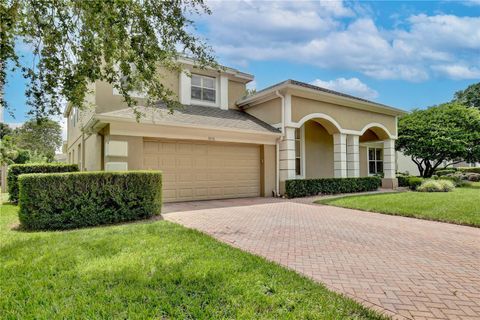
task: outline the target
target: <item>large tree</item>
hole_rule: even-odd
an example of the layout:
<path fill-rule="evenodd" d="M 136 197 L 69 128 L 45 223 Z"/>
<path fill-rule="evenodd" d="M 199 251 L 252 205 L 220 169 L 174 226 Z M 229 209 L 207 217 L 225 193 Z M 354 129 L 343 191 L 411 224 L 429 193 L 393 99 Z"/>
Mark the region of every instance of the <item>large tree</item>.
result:
<path fill-rule="evenodd" d="M 33 119 L 28 121 L 27 121 L 19 128 L 15 129 L 14 136 L 14 140 L 17 147 L 21 149 L 25 149 L 30 151 L 31 155 L 38 155 L 46 157 L 47 161 L 53 161 L 54 159 L 56 150 L 60 148 L 62 144 L 62 130 L 60 125 L 55 121 L 48 119 Z"/>
<path fill-rule="evenodd" d="M 13 132 L 13 130 L 7 125 L 9 124 L 4 123 L 0 123 L 0 140 L 4 138 L 6 136 L 11 136 Z"/>
<path fill-rule="evenodd" d="M 397 150 L 401 151 L 406 155 L 411 156 L 411 159 L 416 163 L 422 177 L 431 177 L 435 169 L 444 164 L 448 166 L 460 161 L 475 162 L 480 161 L 480 110 L 475 108 L 469 108 L 457 103 L 450 103 L 432 107 L 424 110 L 415 110 L 409 114 L 404 116 L 399 120 L 398 127 L 398 139 L 396 143 Z"/>
<path fill-rule="evenodd" d="M 453 102 L 456 102 L 464 105 L 468 107 L 472 107 L 479 108 L 480 110 L 480 83 L 476 83 L 469 86 L 464 90 L 457 91 L 454 96 Z"/>
<path fill-rule="evenodd" d="M 157 71 L 160 66 L 178 70 L 177 60 L 179 53 L 188 55 L 197 60 L 200 66 L 215 65 L 211 50 L 198 38 L 192 32 L 192 22 L 188 17 L 193 14 L 211 13 L 202 0 L 90 0 L 86 1 L 70 0 L 0 0 L 0 106 L 5 104 L 2 93 L 6 80 L 6 74 L 14 69 L 19 69 L 28 81 L 26 94 L 30 108 L 30 114 L 38 118 L 60 114 L 65 98 L 75 107 L 81 107 L 88 89 L 88 84 L 98 80 L 102 80 L 112 84 L 123 96 L 128 105 L 134 107 L 137 103 L 128 93 L 134 90 L 140 90 L 146 93 L 148 97 L 147 105 L 152 105 L 160 100 L 170 108 L 177 107 L 173 93 L 162 85 L 161 75 Z M 33 51 L 33 63 L 23 64 L 17 46 L 24 41 Z"/>

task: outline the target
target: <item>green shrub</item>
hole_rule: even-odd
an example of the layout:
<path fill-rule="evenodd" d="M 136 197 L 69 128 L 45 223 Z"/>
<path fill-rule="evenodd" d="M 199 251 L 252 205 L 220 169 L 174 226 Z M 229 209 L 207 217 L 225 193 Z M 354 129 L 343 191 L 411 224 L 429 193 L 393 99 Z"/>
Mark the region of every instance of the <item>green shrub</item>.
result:
<path fill-rule="evenodd" d="M 45 163 L 41 164 L 18 164 L 10 165 L 8 169 L 7 179 L 7 183 L 9 196 L 9 200 L 14 203 L 18 203 L 18 192 L 19 194 L 18 179 L 19 175 L 23 174 L 40 173 L 48 173 L 71 172 L 75 172 L 79 171 L 77 164 L 51 163 Z"/>
<path fill-rule="evenodd" d="M 469 184 L 467 178 L 466 174 L 459 172 L 458 172 L 454 174 L 448 174 L 444 176 L 443 176 L 439 179 L 448 180 L 452 182 L 453 182 L 456 187 L 461 187 L 465 186 Z"/>
<path fill-rule="evenodd" d="M 460 171 L 463 172 L 477 173 L 480 174 L 480 167 L 461 167 L 457 169 Z"/>
<path fill-rule="evenodd" d="M 470 173 L 466 173 L 467 179 L 468 181 L 475 182 L 480 182 L 480 174 L 476 173 L 472 173 L 468 172 Z"/>
<path fill-rule="evenodd" d="M 458 169 L 452 168 L 448 168 L 446 169 L 440 169 L 435 171 L 435 174 L 440 177 L 441 176 L 443 176 L 447 174 L 452 174 L 458 171 L 456 170 Z"/>
<path fill-rule="evenodd" d="M 398 183 L 399 187 L 408 187 L 409 185 L 408 181 L 411 176 L 405 175 L 397 175 Z"/>
<path fill-rule="evenodd" d="M 31 230 L 58 230 L 101 225 L 148 218 L 161 212 L 162 173 L 157 171 L 131 171 L 129 172 L 88 172 L 41 174 L 28 174 L 20 176 L 19 181 L 20 190 L 19 197 L 19 218 L 23 228 Z"/>
<path fill-rule="evenodd" d="M 381 184 L 381 179 L 377 177 L 364 177 L 360 178 L 336 178 L 314 179 L 295 179 L 286 181 L 286 193 L 289 198 L 312 196 L 322 194 L 330 194 L 347 193 L 369 191 L 377 190 Z"/>
<path fill-rule="evenodd" d="M 424 180 L 423 178 L 413 176 L 408 178 L 408 187 L 412 190 L 416 190 L 418 186 L 420 186 Z"/>
<path fill-rule="evenodd" d="M 452 191 L 455 187 L 452 181 L 448 180 L 444 180 L 440 179 L 442 180 L 426 180 L 419 186 L 418 186 L 416 190 L 420 192 L 447 192 Z"/>

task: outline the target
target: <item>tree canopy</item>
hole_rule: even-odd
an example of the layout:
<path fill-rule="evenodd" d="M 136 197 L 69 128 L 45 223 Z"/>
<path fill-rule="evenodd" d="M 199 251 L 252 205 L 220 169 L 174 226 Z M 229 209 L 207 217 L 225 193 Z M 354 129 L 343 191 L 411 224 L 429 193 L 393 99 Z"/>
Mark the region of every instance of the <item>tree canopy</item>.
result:
<path fill-rule="evenodd" d="M 202 0 L 127 0 L 121 1 L 101 0 L 78 1 L 74 0 L 0 0 L 0 105 L 7 106 L 2 94 L 5 85 L 7 73 L 19 68 L 27 80 L 26 96 L 31 115 L 37 118 L 60 114 L 66 99 L 72 106 L 81 108 L 90 83 L 100 80 L 110 83 L 121 93 L 129 106 L 134 107 L 137 102 L 129 96 L 131 91 L 140 90 L 148 95 L 147 106 L 160 101 L 172 109 L 177 105 L 173 92 L 163 86 L 161 76 L 157 71 L 160 66 L 172 69 L 178 68 L 176 61 L 179 54 L 186 54 L 197 60 L 200 66 L 216 65 L 210 49 L 204 42 L 193 34 L 192 27 L 193 22 L 187 18 L 193 14 L 211 13 Z M 23 64 L 18 47 L 24 41 L 31 49 L 34 57 L 33 64 Z"/>
<path fill-rule="evenodd" d="M 436 106 L 423 110 L 415 110 L 409 114 L 400 118 L 398 125 L 398 139 L 396 143 L 397 150 L 402 151 L 405 155 L 410 156 L 417 166 L 420 172 L 423 177 L 431 177 L 435 169 L 446 162 L 447 166 L 459 161 L 476 162 L 480 161 L 480 110 L 475 108 L 469 108 L 457 103 L 448 103 L 442 105 Z"/>
<path fill-rule="evenodd" d="M 34 154 L 45 156 L 47 161 L 53 161 L 55 156 L 56 150 L 62 146 L 62 129 L 58 122 L 48 119 L 34 119 L 27 121 L 19 128 L 15 129 L 14 138 L 17 148 L 29 150 Z"/>
<path fill-rule="evenodd" d="M 12 129 L 6 124 L 0 124 L 0 128 L 2 135 L 0 138 L 0 164 L 11 164 L 15 163 L 19 164 L 28 163 L 54 161 L 55 154 L 56 150 L 60 148 L 62 144 L 61 127 L 57 122 L 49 119 L 35 119 L 25 122 L 20 128 Z"/>
<path fill-rule="evenodd" d="M 480 83 L 476 83 L 469 86 L 464 90 L 457 91 L 454 96 L 453 102 L 456 102 L 464 105 L 468 107 L 472 107 L 479 108 L 480 110 Z"/>

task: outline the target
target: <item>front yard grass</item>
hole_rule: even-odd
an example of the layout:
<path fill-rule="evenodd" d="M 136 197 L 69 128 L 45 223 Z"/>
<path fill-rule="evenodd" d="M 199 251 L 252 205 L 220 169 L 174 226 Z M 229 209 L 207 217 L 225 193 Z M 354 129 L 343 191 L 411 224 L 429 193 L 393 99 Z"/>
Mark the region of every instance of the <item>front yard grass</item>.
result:
<path fill-rule="evenodd" d="M 285 319 L 381 319 L 379 315 L 342 296 L 332 292 L 308 279 L 268 261 L 221 243 L 208 236 L 165 221 L 154 221 L 60 232 L 23 232 L 12 229 L 18 222 L 17 207 L 10 205 L 0 206 L 0 318 L 5 319 L 121 319 L 175 319 L 252 318 Z"/>
<path fill-rule="evenodd" d="M 475 183 L 468 187 L 456 188 L 454 191 L 445 193 L 443 192 L 407 192 L 353 196 L 349 196 L 319 200 L 316 203 L 324 204 L 367 211 L 425 219 L 459 224 L 480 227 L 480 183 Z"/>

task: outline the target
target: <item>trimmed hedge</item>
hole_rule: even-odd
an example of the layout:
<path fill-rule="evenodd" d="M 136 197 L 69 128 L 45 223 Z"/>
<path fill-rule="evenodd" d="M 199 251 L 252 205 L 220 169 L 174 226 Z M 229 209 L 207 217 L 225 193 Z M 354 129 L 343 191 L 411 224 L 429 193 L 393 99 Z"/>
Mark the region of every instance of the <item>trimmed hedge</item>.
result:
<path fill-rule="evenodd" d="M 19 217 L 22 227 L 29 230 L 59 230 L 110 224 L 147 218 L 160 214 L 162 202 L 162 174 L 158 171 L 131 171 L 127 172 L 88 172 L 41 174 L 28 174 L 20 176 L 19 181 L 20 190 L 19 197 Z"/>
<path fill-rule="evenodd" d="M 313 179 L 295 179 L 286 181 L 286 193 L 289 198 L 312 196 L 322 194 L 329 194 L 348 193 L 368 191 L 373 191 L 378 189 L 381 185 L 381 179 L 378 177 L 362 177 L 360 178 L 335 178 Z"/>
<path fill-rule="evenodd" d="M 23 174 L 40 173 L 47 173 L 70 172 L 75 172 L 79 171 L 77 164 L 51 163 L 47 163 L 45 164 L 16 164 L 8 166 L 7 183 L 9 196 L 9 200 L 14 203 L 18 202 L 19 187 L 18 186 L 18 179 L 19 175 Z"/>
<path fill-rule="evenodd" d="M 418 177 L 412 176 L 408 178 L 408 186 L 411 190 L 415 191 L 417 188 L 418 187 L 423 183 L 424 179 L 420 177 Z"/>
<path fill-rule="evenodd" d="M 440 169 L 435 171 L 435 174 L 438 176 L 443 176 L 449 174 L 451 174 L 457 172 L 457 169 L 453 168 L 449 168 L 447 169 Z"/>
<path fill-rule="evenodd" d="M 398 182 L 398 186 L 401 187 L 408 187 L 409 185 L 408 181 L 411 176 L 405 175 L 397 175 Z"/>
<path fill-rule="evenodd" d="M 479 173 L 480 175 L 480 167 L 459 167 L 458 170 L 462 172 Z"/>

